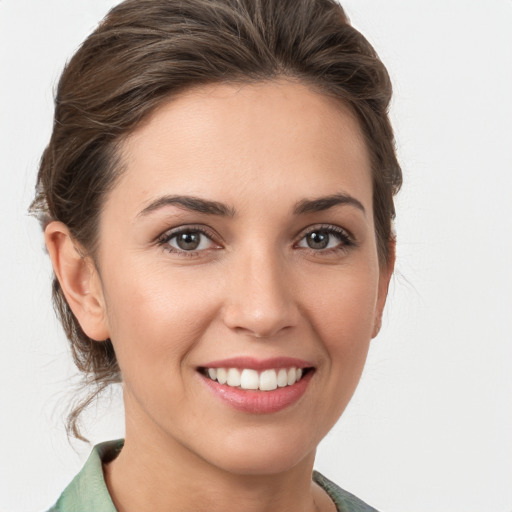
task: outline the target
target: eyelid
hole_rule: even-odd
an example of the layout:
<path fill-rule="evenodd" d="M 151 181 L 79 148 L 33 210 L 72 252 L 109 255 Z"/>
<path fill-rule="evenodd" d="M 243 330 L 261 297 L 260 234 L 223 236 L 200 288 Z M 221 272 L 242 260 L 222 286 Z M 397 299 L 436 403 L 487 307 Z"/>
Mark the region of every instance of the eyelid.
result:
<path fill-rule="evenodd" d="M 347 239 L 351 244 L 356 245 L 357 243 L 355 238 L 349 230 L 338 225 L 321 223 L 319 224 L 314 224 L 302 229 L 295 237 L 296 241 L 295 244 L 297 243 L 310 233 L 316 231 L 327 231 L 333 233 L 335 233 L 347 238 Z"/>
<path fill-rule="evenodd" d="M 213 230 L 207 226 L 195 224 L 181 224 L 181 225 L 168 229 L 159 235 L 155 240 L 155 244 L 161 247 L 166 251 L 184 256 L 195 256 L 213 249 L 218 249 L 222 248 L 222 242 L 218 241 L 223 239 Z M 310 250 L 317 253 L 341 250 L 346 250 L 350 247 L 357 246 L 358 243 L 352 233 L 345 228 L 338 225 L 322 223 L 320 224 L 313 224 L 302 229 L 295 237 L 294 248 L 309 234 L 315 231 L 325 231 L 341 238 L 339 247 L 322 250 L 301 247 L 301 249 Z M 216 247 L 205 249 L 187 251 L 174 248 L 168 243 L 172 238 L 184 232 L 199 232 L 208 238 Z"/>
<path fill-rule="evenodd" d="M 336 258 L 343 257 L 351 251 L 359 246 L 359 244 L 351 233 L 343 227 L 334 224 L 316 224 L 303 229 L 294 243 L 293 248 L 310 257 L 321 258 Z M 332 247 L 319 248 L 309 247 L 307 241 L 302 246 L 302 243 L 309 234 L 321 231 L 326 232 L 330 237 L 334 237 L 337 241 L 336 245 Z"/>
<path fill-rule="evenodd" d="M 217 249 L 221 247 L 221 243 L 219 243 L 220 236 L 208 227 L 203 225 L 191 224 L 182 224 L 180 225 L 165 231 L 156 238 L 155 243 L 160 246 L 165 250 L 172 253 L 188 256 L 196 255 L 202 252 L 206 252 L 208 249 L 186 251 L 177 249 L 169 245 L 169 241 L 176 236 L 185 232 L 199 232 L 205 236 L 215 245 L 214 249 Z"/>

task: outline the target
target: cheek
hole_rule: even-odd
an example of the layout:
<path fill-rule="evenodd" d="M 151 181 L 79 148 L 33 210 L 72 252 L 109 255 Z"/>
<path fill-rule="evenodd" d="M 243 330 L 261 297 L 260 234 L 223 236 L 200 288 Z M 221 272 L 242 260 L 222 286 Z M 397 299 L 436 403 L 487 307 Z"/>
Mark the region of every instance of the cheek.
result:
<path fill-rule="evenodd" d="M 365 360 L 372 334 L 375 320 L 378 291 L 378 271 L 372 265 L 362 267 L 358 269 L 340 269 L 325 278 L 321 287 L 322 280 L 316 280 L 316 286 L 308 288 L 315 291 L 308 294 L 309 298 L 311 322 L 318 336 L 322 341 L 332 367 L 344 366 L 343 374 L 358 378 Z"/>
<path fill-rule="evenodd" d="M 315 411 L 315 417 L 320 419 L 319 430 L 323 437 L 339 419 L 352 397 L 360 379 L 367 356 L 375 319 L 378 290 L 378 272 L 372 264 L 344 268 L 338 267 L 323 275 L 318 274 L 312 279 L 308 279 L 302 291 L 304 314 L 309 320 L 309 325 L 323 352 L 323 359 L 318 376 L 321 387 L 322 400 L 311 404 L 311 409 Z"/>
<path fill-rule="evenodd" d="M 216 307 L 208 290 L 216 287 L 206 285 L 204 279 L 191 278 L 190 272 L 174 272 L 171 276 L 165 271 L 166 265 L 157 265 L 153 268 L 147 265 L 139 265 L 129 263 L 130 273 L 125 274 L 120 264 L 110 272 L 108 281 L 105 285 L 109 324 L 113 343 L 125 380 L 139 376 L 144 379 L 147 373 L 153 373 L 156 368 L 161 367 L 167 370 L 157 375 L 166 375 L 170 371 L 179 373 L 186 358 L 215 314 Z M 151 378 L 159 378 L 154 373 Z M 130 275 L 128 280 L 123 275 Z"/>

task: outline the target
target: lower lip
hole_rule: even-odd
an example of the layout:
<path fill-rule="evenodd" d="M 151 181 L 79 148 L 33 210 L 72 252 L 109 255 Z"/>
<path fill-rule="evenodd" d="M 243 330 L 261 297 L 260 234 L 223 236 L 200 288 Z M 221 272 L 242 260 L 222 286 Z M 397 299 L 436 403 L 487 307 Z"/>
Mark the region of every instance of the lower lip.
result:
<path fill-rule="evenodd" d="M 233 408 L 243 412 L 254 414 L 267 414 L 277 412 L 286 408 L 297 402 L 304 394 L 315 371 L 310 370 L 297 383 L 270 391 L 246 390 L 221 384 L 205 376 L 201 375 L 203 380 L 213 394 Z"/>

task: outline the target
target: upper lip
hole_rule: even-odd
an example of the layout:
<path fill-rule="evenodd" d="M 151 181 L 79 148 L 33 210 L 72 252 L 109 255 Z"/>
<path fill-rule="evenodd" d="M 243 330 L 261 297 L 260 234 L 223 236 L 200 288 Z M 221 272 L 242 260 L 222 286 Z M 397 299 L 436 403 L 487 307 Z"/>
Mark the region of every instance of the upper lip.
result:
<path fill-rule="evenodd" d="M 301 359 L 290 357 L 279 357 L 263 359 L 259 359 L 247 356 L 241 357 L 234 357 L 221 360 L 212 361 L 199 366 L 202 368 L 225 368 L 252 369 L 261 371 L 269 369 L 284 368 L 310 368 L 314 366 L 312 363 Z"/>

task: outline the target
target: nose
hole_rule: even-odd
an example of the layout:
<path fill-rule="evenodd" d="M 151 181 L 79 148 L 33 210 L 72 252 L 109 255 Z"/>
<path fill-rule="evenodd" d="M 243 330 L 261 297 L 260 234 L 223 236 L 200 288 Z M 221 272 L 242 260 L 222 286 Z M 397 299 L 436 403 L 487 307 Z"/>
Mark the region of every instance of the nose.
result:
<path fill-rule="evenodd" d="M 293 292 L 293 284 L 290 279 L 290 273 L 283 262 L 269 251 L 238 258 L 238 262 L 233 262 L 228 276 L 227 297 L 223 310 L 223 319 L 226 326 L 240 333 L 259 338 L 263 338 L 275 336 L 297 325 L 299 312 Z"/>

